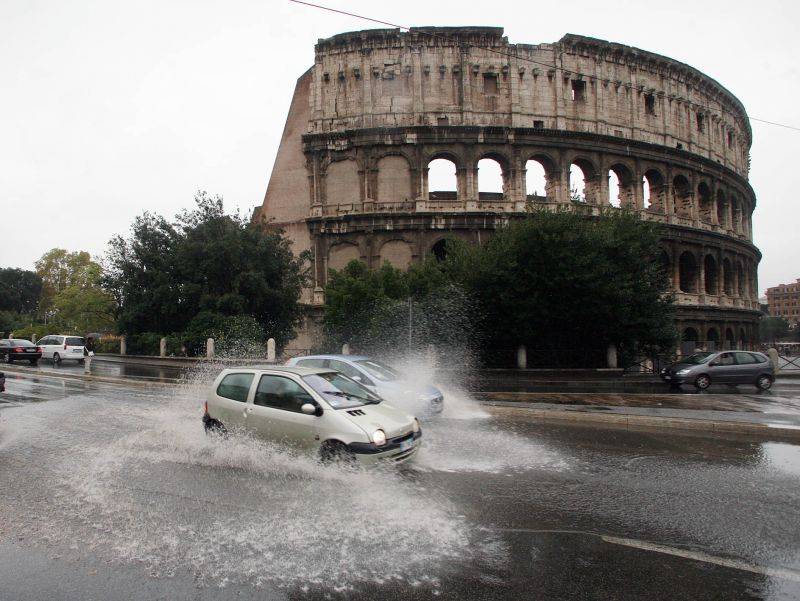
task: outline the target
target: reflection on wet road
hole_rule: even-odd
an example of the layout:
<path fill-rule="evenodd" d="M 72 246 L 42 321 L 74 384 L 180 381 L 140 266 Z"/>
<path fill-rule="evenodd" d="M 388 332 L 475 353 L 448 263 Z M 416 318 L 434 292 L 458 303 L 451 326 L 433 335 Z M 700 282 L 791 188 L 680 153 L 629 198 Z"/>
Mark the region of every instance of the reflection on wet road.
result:
<path fill-rule="evenodd" d="M 800 592 L 800 446 L 756 439 L 639 432 L 529 422 L 523 412 L 488 412 L 454 391 L 442 418 L 424 425 L 424 445 L 417 462 L 402 470 L 351 471 L 322 467 L 313 460 L 246 437 L 206 438 L 199 423 L 204 377 L 179 386 L 152 385 L 135 387 L 10 376 L 0 413 L 0 599 L 69 598 L 140 599 L 160 598 L 325 599 L 797 599 Z"/>

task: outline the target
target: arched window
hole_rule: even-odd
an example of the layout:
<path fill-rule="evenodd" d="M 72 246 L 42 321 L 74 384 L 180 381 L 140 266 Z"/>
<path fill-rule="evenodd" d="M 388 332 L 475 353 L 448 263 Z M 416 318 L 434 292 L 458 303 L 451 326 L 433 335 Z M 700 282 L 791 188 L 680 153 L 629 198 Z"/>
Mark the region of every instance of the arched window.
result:
<path fill-rule="evenodd" d="M 686 342 L 698 342 L 698 335 L 697 330 L 691 327 L 687 327 L 682 334 L 682 340 Z"/>
<path fill-rule="evenodd" d="M 328 253 L 328 261 L 327 265 L 328 269 L 341 270 L 352 260 L 360 260 L 360 253 L 358 248 L 356 245 L 347 243 L 341 243 L 331 247 Z"/>
<path fill-rule="evenodd" d="M 644 207 L 657 212 L 664 212 L 664 179 L 659 171 L 654 169 L 650 169 L 645 172 L 642 182 L 643 188 Z"/>
<path fill-rule="evenodd" d="M 739 343 L 739 349 L 744 350 L 748 348 L 748 338 L 746 332 L 744 328 L 740 328 Z"/>
<path fill-rule="evenodd" d="M 695 352 L 697 343 L 699 339 L 698 333 L 696 329 L 691 327 L 686 327 L 683 331 L 681 335 L 682 342 L 681 349 L 682 354 L 687 355 Z"/>
<path fill-rule="evenodd" d="M 677 175 L 673 180 L 673 195 L 674 211 L 677 215 L 688 218 L 692 216 L 692 207 L 691 188 L 688 179 L 682 175 Z"/>
<path fill-rule="evenodd" d="M 707 254 L 704 259 L 704 286 L 706 294 L 716 295 L 717 293 L 718 282 L 717 263 L 715 258 L 711 255 Z"/>
<path fill-rule="evenodd" d="M 723 289 L 725 294 L 729 296 L 733 294 L 733 286 L 734 280 L 733 267 L 730 260 L 726 257 L 723 261 Z"/>
<path fill-rule="evenodd" d="M 665 275 L 670 283 L 672 279 L 672 274 L 670 257 L 666 250 L 661 249 L 659 256 L 659 264 Z"/>
<path fill-rule="evenodd" d="M 593 166 L 589 161 L 582 159 L 577 159 L 570 165 L 569 178 L 569 182 L 570 200 L 577 203 L 594 203 L 596 200 L 596 186 L 597 174 Z"/>
<path fill-rule="evenodd" d="M 744 269 L 742 263 L 737 261 L 736 266 L 736 294 L 739 296 L 744 296 Z"/>
<path fill-rule="evenodd" d="M 738 200 L 735 196 L 731 196 L 731 208 L 732 222 L 731 227 L 735 232 L 740 233 L 741 231 L 741 206 Z"/>
<path fill-rule="evenodd" d="M 725 228 L 728 226 L 727 219 L 727 200 L 724 193 L 721 189 L 717 191 L 716 207 L 717 213 L 717 221 L 719 225 Z"/>
<path fill-rule="evenodd" d="M 708 351 L 713 351 L 719 349 L 719 342 L 720 338 L 718 330 L 714 327 L 712 327 L 707 330 L 706 338 Z"/>
<path fill-rule="evenodd" d="M 735 334 L 731 328 L 727 328 L 725 332 L 725 337 L 724 350 L 730 350 L 734 349 L 736 345 Z"/>
<path fill-rule="evenodd" d="M 357 161 L 350 159 L 332 162 L 327 168 L 325 175 L 325 187 L 326 205 L 346 205 L 357 204 L 361 202 L 361 190 L 362 186 Z"/>
<path fill-rule="evenodd" d="M 635 196 L 633 183 L 634 179 L 630 170 L 624 164 L 616 164 L 611 166 L 608 173 L 609 191 L 609 205 L 616 207 L 623 207 L 628 208 L 635 206 Z"/>
<path fill-rule="evenodd" d="M 503 171 L 500 164 L 497 160 L 490 158 L 483 158 L 478 161 L 478 189 L 479 199 L 483 199 L 490 200 L 498 197 L 502 198 L 504 191 L 504 184 Z"/>
<path fill-rule="evenodd" d="M 436 260 L 440 262 L 445 260 L 447 256 L 447 243 L 445 239 L 441 239 L 433 245 L 431 251 L 436 259 Z"/>
<path fill-rule="evenodd" d="M 548 179 L 546 170 L 543 164 L 537 160 L 532 159 L 527 161 L 525 165 L 526 173 L 526 196 L 532 200 L 536 198 L 547 198 Z"/>
<path fill-rule="evenodd" d="M 713 211 L 711 191 L 706 182 L 701 182 L 698 186 L 699 214 L 701 220 L 707 223 L 713 223 Z"/>
<path fill-rule="evenodd" d="M 693 253 L 686 251 L 681 254 L 679 260 L 679 286 L 681 291 L 685 293 L 697 293 L 697 264 Z"/>
<path fill-rule="evenodd" d="M 616 173 L 611 169 L 608 174 L 609 203 L 611 206 L 619 208 L 621 206 L 620 193 L 620 180 Z"/>
<path fill-rule="evenodd" d="M 428 181 L 429 199 L 434 200 L 454 200 L 458 198 L 458 187 L 455 163 L 448 159 L 442 158 L 436 158 L 428 163 Z"/>
<path fill-rule="evenodd" d="M 379 255 L 381 265 L 387 261 L 395 267 L 403 270 L 408 268 L 412 261 L 412 250 L 410 245 L 404 240 L 390 240 L 381 246 Z"/>

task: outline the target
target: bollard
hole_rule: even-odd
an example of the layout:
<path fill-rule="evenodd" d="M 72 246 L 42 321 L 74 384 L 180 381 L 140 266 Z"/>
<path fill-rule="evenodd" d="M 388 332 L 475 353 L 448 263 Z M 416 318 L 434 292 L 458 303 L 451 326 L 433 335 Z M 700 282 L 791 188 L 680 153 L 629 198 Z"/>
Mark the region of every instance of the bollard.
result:
<path fill-rule="evenodd" d="M 206 350 L 207 358 L 213 358 L 215 353 L 214 343 L 214 339 L 212 338 L 208 338 L 207 341 Z"/>
<path fill-rule="evenodd" d="M 160 345 L 159 349 L 160 357 L 166 357 L 167 343 L 167 339 L 163 337 L 160 340 Z"/>
<path fill-rule="evenodd" d="M 769 348 L 767 353 L 774 368 L 774 372 L 777 377 L 780 370 L 780 366 L 779 355 L 778 351 L 774 348 Z"/>
<path fill-rule="evenodd" d="M 120 339 L 120 355 L 122 356 L 126 355 L 127 350 L 126 337 L 127 336 L 122 336 Z"/>
<path fill-rule="evenodd" d="M 520 345 L 517 350 L 517 369 L 527 369 L 527 351 L 525 345 Z"/>
<path fill-rule="evenodd" d="M 267 363 L 276 363 L 276 344 L 274 338 L 269 338 L 267 342 Z"/>
<path fill-rule="evenodd" d="M 606 358 L 607 362 L 607 367 L 613 369 L 617 369 L 618 365 L 617 347 L 613 343 L 608 346 Z"/>
<path fill-rule="evenodd" d="M 342 347 L 342 354 L 345 355 L 349 355 L 350 353 L 350 348 L 348 343 L 344 343 Z"/>

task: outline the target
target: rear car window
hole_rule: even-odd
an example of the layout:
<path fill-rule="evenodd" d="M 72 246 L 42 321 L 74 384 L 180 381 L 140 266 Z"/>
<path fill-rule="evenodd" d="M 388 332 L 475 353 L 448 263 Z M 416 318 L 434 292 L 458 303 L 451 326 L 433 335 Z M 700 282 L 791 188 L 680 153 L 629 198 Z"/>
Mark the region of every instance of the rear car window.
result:
<path fill-rule="evenodd" d="M 744 352 L 736 352 L 737 362 L 740 364 L 753 364 L 758 363 L 756 359 L 752 354 Z"/>
<path fill-rule="evenodd" d="M 752 353 L 751 352 L 751 356 L 755 359 L 757 363 L 766 363 L 768 360 L 765 356 Z"/>
<path fill-rule="evenodd" d="M 85 339 L 81 337 L 67 337 L 65 343 L 69 346 L 85 346 Z"/>
<path fill-rule="evenodd" d="M 13 346 L 24 347 L 33 347 L 35 346 L 31 341 L 23 339 L 12 339 L 11 342 Z"/>
<path fill-rule="evenodd" d="M 326 367 L 326 359 L 304 359 L 297 362 L 298 367 L 299 366 L 313 368 L 322 368 Z"/>
<path fill-rule="evenodd" d="M 217 395 L 222 397 L 241 402 L 246 402 L 251 385 L 254 378 L 254 374 L 234 373 L 225 376 L 217 387 Z"/>

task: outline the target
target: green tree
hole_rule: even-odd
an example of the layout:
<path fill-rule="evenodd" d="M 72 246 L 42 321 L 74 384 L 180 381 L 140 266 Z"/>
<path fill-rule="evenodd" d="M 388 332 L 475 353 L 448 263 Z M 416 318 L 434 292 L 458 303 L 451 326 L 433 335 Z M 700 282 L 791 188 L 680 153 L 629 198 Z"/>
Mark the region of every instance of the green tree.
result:
<path fill-rule="evenodd" d="M 267 230 L 238 215 L 225 214 L 221 197 L 197 192 L 194 210 L 181 212 L 172 223 L 160 216 L 146 213 L 136 219 L 129 239 L 118 236 L 111 240 L 106 260 L 108 271 L 103 283 L 119 303 L 118 328 L 129 334 L 148 332 L 175 333 L 184 332 L 201 313 L 215 324 L 220 322 L 207 316 L 214 315 L 222 318 L 248 316 L 260 327 L 255 338 L 274 337 L 279 345 L 285 344 L 291 337 L 302 312 L 298 301 L 305 278 L 305 257 L 294 258 L 289 241 L 280 231 Z"/>
<path fill-rule="evenodd" d="M 769 343 L 773 343 L 777 341 L 783 340 L 789 337 L 791 324 L 785 319 L 779 316 L 763 316 L 759 323 L 759 338 L 762 342 Z"/>
<path fill-rule="evenodd" d="M 59 325 L 63 330 L 85 334 L 91 332 L 107 332 L 113 329 L 115 322 L 115 309 L 116 305 L 112 296 L 100 287 L 98 282 L 83 286 L 71 285 L 57 293 L 53 299 L 53 323 Z"/>
<path fill-rule="evenodd" d="M 40 303 L 40 309 L 46 312 L 51 310 L 55 296 L 70 286 L 85 287 L 95 285 L 100 279 L 102 272 L 101 266 L 92 260 L 90 254 L 84 251 L 70 252 L 60 248 L 53 248 L 35 262 L 36 272 L 42 280 L 42 287 Z"/>
<path fill-rule="evenodd" d="M 34 272 L 15 268 L 1 268 L 0 273 L 0 311 L 24 314 L 34 314 L 38 307 L 43 282 L 40 276 Z"/>

